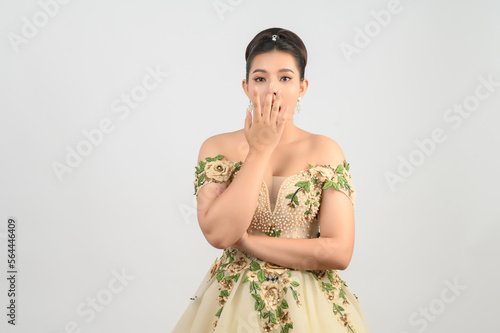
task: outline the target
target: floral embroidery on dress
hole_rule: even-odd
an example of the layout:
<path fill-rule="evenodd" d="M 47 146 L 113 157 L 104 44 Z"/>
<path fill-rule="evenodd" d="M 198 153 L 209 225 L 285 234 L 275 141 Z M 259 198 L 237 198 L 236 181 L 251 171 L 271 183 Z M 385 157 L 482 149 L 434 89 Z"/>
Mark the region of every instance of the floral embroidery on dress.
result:
<path fill-rule="evenodd" d="M 215 314 L 216 319 L 212 322 L 214 330 L 233 287 L 234 283 L 238 281 L 243 270 L 248 270 L 242 284 L 249 282 L 249 291 L 255 301 L 254 309 L 259 312 L 259 322 L 263 332 L 271 332 L 279 329 L 279 333 L 288 333 L 293 327 L 293 323 L 288 309 L 289 305 L 284 295 L 290 292 L 299 308 L 302 304 L 299 298 L 300 294 L 296 288 L 301 284 L 291 279 L 291 272 L 293 269 L 284 267 L 267 262 L 241 251 L 229 247 L 225 249 L 221 258 L 216 259 L 211 268 L 210 273 L 210 279 L 216 276 L 221 291 L 217 298 L 220 308 Z"/>
<path fill-rule="evenodd" d="M 242 252 L 235 249 L 226 248 L 220 258 L 216 259 L 211 268 L 210 273 L 210 280 L 215 276 L 219 284 L 220 295 L 216 298 L 220 308 L 215 314 L 216 319 L 213 322 L 213 330 L 215 331 L 220 316 L 232 290 L 234 283 L 238 281 L 242 271 L 246 269 L 250 266 L 250 259 L 245 256 Z M 239 251 L 238 257 L 234 258 Z M 227 271 L 230 275 L 226 275 Z"/>
<path fill-rule="evenodd" d="M 220 154 L 215 157 L 207 157 L 204 159 L 208 162 L 203 161 L 199 161 L 199 166 L 195 166 L 195 172 L 194 189 L 196 197 L 198 192 L 202 186 L 208 183 L 212 182 L 221 183 L 225 183 L 230 184 L 234 178 L 234 177 L 237 172 L 241 167 L 241 162 L 235 163 L 231 161 L 224 161 L 220 160 L 225 156 Z"/>
<path fill-rule="evenodd" d="M 296 188 L 294 191 L 286 195 L 284 199 L 289 199 L 287 205 L 291 211 L 298 209 L 302 205 L 306 207 L 304 211 L 304 223 L 310 222 L 317 217 L 321 201 L 321 190 L 325 190 L 331 187 L 346 194 L 354 205 L 356 197 L 356 192 L 351 180 L 351 175 L 348 170 L 350 166 L 345 159 L 343 163 L 333 167 L 329 165 L 316 165 L 308 164 L 309 168 L 300 172 L 299 175 L 305 176 L 307 180 L 302 180 L 293 184 Z M 274 222 L 267 222 L 268 229 L 264 233 L 269 236 L 274 237 L 280 237 L 282 230 L 276 227 Z M 304 195 L 304 201 L 300 203 L 299 194 L 301 191 Z"/>
<path fill-rule="evenodd" d="M 250 282 L 249 286 L 251 295 L 255 300 L 255 310 L 260 312 L 259 320 L 261 328 L 265 332 L 271 332 L 279 329 L 281 333 L 288 333 L 293 327 L 293 322 L 288 309 L 289 305 L 284 296 L 289 289 L 299 308 L 302 304 L 299 298 L 300 294 L 296 288 L 301 284 L 291 279 L 291 269 L 277 265 L 255 258 L 252 262 L 245 278 L 242 283 Z"/>
<path fill-rule="evenodd" d="M 343 163 L 335 167 L 328 165 L 318 165 L 314 166 L 308 163 L 309 168 L 303 172 L 310 176 L 310 180 L 301 181 L 296 183 L 295 186 L 299 188 L 293 192 L 288 194 L 285 198 L 290 199 L 288 206 L 295 209 L 300 203 L 297 194 L 300 190 L 308 194 L 307 200 L 304 203 L 305 206 L 309 205 L 309 209 L 303 213 L 310 219 L 313 212 L 312 207 L 317 207 L 321 201 L 320 192 L 316 191 L 313 196 L 310 190 L 312 185 L 320 184 L 323 190 L 333 187 L 338 191 L 342 191 L 347 194 L 354 204 L 355 198 L 355 190 L 348 181 L 351 177 L 349 170 L 349 165 L 344 159 Z"/>
<path fill-rule="evenodd" d="M 342 280 L 335 270 L 307 270 L 308 273 L 309 271 L 318 282 L 322 291 L 323 291 L 327 301 L 332 304 L 333 313 L 338 316 L 338 322 L 342 325 L 346 327 L 348 332 L 355 333 L 356 331 L 352 325 L 350 319 L 349 320 L 350 314 L 343 308 L 350 305 L 342 286 L 347 286 L 346 282 Z"/>

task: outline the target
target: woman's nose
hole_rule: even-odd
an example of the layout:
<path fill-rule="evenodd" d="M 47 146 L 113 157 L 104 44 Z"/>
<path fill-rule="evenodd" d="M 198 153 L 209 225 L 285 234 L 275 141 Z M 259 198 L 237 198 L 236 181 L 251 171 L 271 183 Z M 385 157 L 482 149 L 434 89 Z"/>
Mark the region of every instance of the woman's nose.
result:
<path fill-rule="evenodd" d="M 274 94 L 276 95 L 277 90 L 278 92 L 279 87 L 277 82 L 272 81 L 271 83 L 273 84 L 272 89 Z"/>

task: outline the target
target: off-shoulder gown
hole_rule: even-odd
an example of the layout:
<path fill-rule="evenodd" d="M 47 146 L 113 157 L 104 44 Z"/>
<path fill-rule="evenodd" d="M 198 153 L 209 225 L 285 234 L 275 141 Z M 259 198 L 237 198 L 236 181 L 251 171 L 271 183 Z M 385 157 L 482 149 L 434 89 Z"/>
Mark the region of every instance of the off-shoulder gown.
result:
<path fill-rule="evenodd" d="M 178 333 L 226 332 L 231 333 L 274 332 L 307 333 L 346 332 L 369 333 L 359 299 L 351 292 L 336 270 L 299 270 L 280 266 L 260 259 L 249 253 L 230 246 L 223 250 L 220 257 L 216 258 L 194 294 L 190 295 L 190 303 L 172 331 Z M 308 168 L 288 177 L 273 176 L 271 185 L 263 181 L 254 215 L 247 233 L 255 235 L 286 238 L 320 238 L 318 215 L 323 191 L 336 190 L 346 194 L 354 206 L 356 193 L 353 185 L 348 162 L 336 166 L 308 164 Z M 199 162 L 195 172 L 194 193 L 197 197 L 201 187 L 210 182 L 230 184 L 244 163 L 225 160 L 222 154 Z"/>

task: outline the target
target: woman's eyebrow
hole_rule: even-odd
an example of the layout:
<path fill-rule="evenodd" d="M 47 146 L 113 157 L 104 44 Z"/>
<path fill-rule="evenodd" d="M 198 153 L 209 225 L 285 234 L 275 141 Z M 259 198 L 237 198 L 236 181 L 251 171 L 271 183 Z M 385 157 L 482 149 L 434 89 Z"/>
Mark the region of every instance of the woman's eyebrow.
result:
<path fill-rule="evenodd" d="M 289 72 L 294 73 L 291 69 L 285 68 L 281 68 L 283 69 L 278 70 L 278 72 Z M 257 69 L 253 71 L 252 74 L 258 72 L 268 73 L 267 72 L 267 71 L 263 69 Z"/>

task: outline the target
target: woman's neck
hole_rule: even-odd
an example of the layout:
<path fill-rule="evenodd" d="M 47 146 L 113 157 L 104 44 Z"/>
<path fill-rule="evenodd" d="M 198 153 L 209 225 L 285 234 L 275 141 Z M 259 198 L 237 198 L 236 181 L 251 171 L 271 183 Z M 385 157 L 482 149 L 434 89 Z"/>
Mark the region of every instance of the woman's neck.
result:
<path fill-rule="evenodd" d="M 300 128 L 299 128 L 293 123 L 293 119 L 289 119 L 285 125 L 282 135 L 278 144 L 278 146 L 285 145 L 287 145 L 296 141 L 303 132 Z"/>

